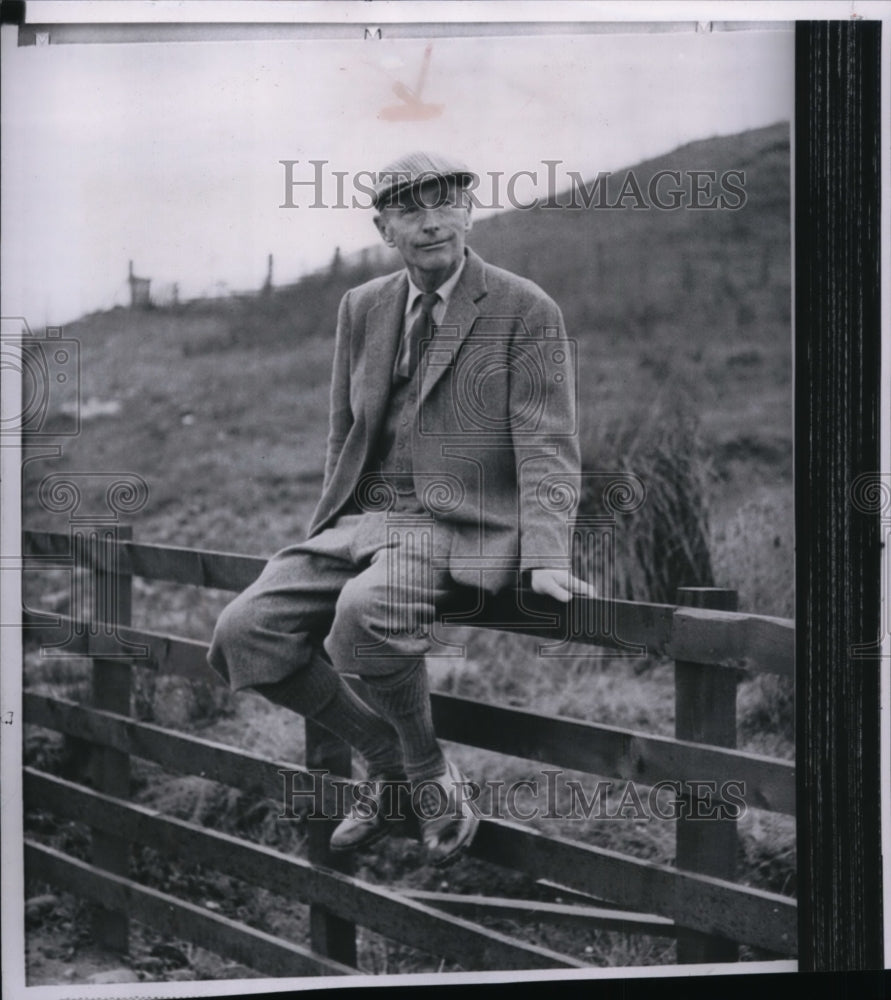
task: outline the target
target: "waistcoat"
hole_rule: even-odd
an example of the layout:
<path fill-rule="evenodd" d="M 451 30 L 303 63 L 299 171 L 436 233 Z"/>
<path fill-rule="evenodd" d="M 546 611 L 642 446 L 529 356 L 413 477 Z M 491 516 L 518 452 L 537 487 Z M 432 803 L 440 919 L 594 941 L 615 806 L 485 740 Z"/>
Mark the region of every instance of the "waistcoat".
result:
<path fill-rule="evenodd" d="M 401 498 L 416 500 L 412 479 L 411 434 L 417 416 L 420 372 L 416 372 L 412 377 L 405 379 L 397 374 L 393 376 L 387 409 L 378 440 L 376 452 L 371 463 L 371 468 L 379 471 L 383 479 L 393 487 Z M 403 506 L 405 500 L 399 500 L 397 506 Z"/>

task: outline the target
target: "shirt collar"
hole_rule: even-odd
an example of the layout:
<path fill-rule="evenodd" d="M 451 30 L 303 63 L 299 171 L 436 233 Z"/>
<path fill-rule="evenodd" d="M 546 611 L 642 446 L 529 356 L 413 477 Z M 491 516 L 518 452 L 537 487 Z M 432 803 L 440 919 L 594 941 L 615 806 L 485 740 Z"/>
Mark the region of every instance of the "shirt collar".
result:
<path fill-rule="evenodd" d="M 444 305 L 448 304 L 450 298 L 462 274 L 466 261 L 466 254 L 454 273 L 440 286 L 435 290 Z M 412 310 L 419 296 L 424 292 L 415 285 L 407 271 L 406 271 L 409 288 L 406 306 L 406 315 Z"/>

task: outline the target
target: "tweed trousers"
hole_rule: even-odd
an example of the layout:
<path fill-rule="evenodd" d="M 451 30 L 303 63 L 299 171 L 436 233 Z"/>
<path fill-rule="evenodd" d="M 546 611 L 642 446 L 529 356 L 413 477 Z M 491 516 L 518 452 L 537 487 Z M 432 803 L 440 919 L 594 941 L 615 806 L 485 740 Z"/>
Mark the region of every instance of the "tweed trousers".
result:
<path fill-rule="evenodd" d="M 450 541 L 450 528 L 434 519 L 413 500 L 402 509 L 346 514 L 314 537 L 279 551 L 270 559 L 258 579 L 229 604 L 218 619 L 208 655 L 208 663 L 235 690 L 278 681 L 309 667 L 322 650 L 337 670 L 382 679 L 403 671 L 431 648 L 434 613 L 455 586 L 447 570 Z M 300 711 L 310 715 L 323 694 L 314 685 Z"/>

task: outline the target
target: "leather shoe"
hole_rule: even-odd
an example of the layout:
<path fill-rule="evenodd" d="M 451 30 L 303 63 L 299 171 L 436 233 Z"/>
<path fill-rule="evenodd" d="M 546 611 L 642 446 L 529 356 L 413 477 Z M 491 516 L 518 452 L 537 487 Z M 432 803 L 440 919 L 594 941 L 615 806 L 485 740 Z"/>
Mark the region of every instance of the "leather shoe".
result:
<path fill-rule="evenodd" d="M 331 852 L 343 852 L 368 847 L 391 833 L 395 826 L 394 819 L 398 818 L 397 798 L 400 783 L 405 784 L 405 778 L 377 778 L 360 782 L 354 786 L 353 802 L 346 816 L 334 830 L 329 842 Z"/>
<path fill-rule="evenodd" d="M 444 865 L 455 859 L 459 853 L 470 844 L 479 826 L 479 818 L 466 793 L 473 785 L 451 761 L 446 760 L 446 771 L 436 778 L 422 781 L 413 788 L 412 803 L 420 824 L 421 839 L 431 863 L 438 866 Z"/>

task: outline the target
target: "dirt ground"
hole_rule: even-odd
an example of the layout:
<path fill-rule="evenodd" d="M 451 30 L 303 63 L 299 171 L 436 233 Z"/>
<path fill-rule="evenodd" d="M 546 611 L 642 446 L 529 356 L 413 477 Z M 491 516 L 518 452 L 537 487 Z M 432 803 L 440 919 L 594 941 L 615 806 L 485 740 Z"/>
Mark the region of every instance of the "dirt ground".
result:
<path fill-rule="evenodd" d="M 28 986 L 162 982 L 261 978 L 258 972 L 187 943 L 164 939 L 137 923 L 131 922 L 129 954 L 123 955 L 98 947 L 92 939 L 90 908 L 68 893 L 46 892 L 26 900 L 26 977 Z"/>

